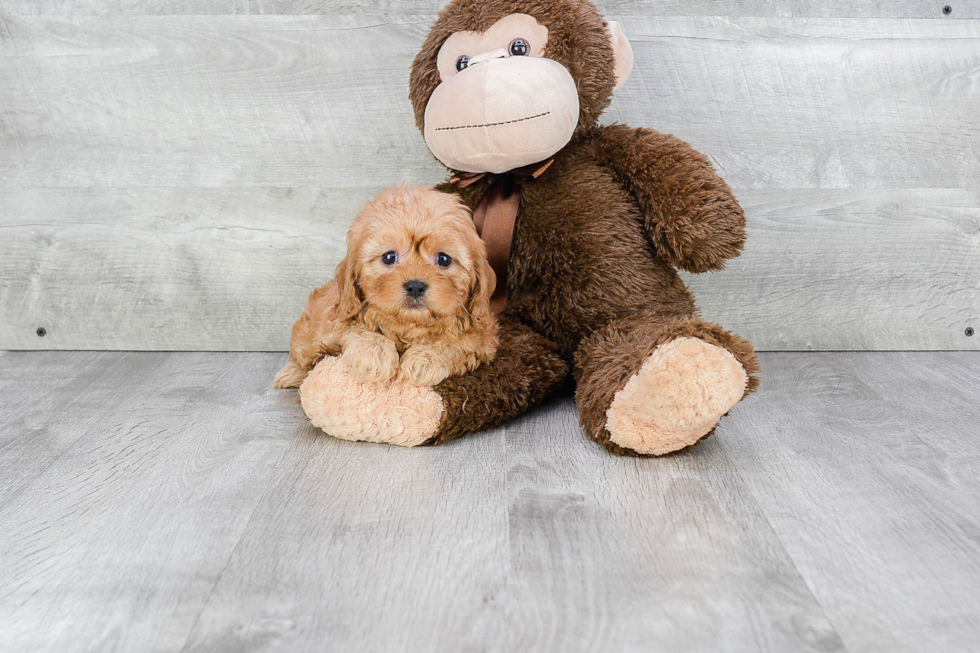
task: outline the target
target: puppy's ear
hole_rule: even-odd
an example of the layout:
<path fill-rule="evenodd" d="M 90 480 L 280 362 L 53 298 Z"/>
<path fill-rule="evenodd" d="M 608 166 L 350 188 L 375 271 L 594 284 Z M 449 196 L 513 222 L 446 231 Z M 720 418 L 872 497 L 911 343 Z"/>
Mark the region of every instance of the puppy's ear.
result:
<path fill-rule="evenodd" d="M 339 319 L 344 320 L 352 319 L 360 312 L 362 305 L 361 291 L 358 285 L 354 261 L 348 256 L 338 264 L 335 273 L 335 278 L 338 283 L 340 296 L 338 309 Z"/>
<path fill-rule="evenodd" d="M 488 328 L 494 319 L 490 309 L 490 300 L 496 286 L 496 276 L 487 259 L 485 247 L 474 232 L 473 238 L 474 242 L 471 248 L 474 255 L 474 260 L 470 283 L 470 294 L 468 308 L 470 314 L 475 325 L 481 328 Z"/>

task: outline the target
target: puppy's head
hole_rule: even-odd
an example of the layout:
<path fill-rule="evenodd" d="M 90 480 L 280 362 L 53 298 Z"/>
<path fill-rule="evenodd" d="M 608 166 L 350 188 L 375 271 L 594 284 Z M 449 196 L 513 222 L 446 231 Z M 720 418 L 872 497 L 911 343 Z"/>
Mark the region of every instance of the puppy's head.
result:
<path fill-rule="evenodd" d="M 354 221 L 349 232 L 347 258 L 338 266 L 337 276 L 341 286 L 341 312 L 349 317 L 356 315 L 366 305 L 403 324 L 425 325 L 449 318 L 459 318 L 483 327 L 491 321 L 489 301 L 495 285 L 494 274 L 488 263 L 485 246 L 477 235 L 469 212 L 456 196 L 425 188 L 401 188 L 387 189 L 367 204 Z"/>

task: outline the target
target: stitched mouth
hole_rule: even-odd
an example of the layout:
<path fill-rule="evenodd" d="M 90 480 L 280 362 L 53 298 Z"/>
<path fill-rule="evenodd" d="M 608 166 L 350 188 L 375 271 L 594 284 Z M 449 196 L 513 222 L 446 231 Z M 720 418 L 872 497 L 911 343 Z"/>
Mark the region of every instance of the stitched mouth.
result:
<path fill-rule="evenodd" d="M 441 131 L 467 129 L 489 127 L 501 125 L 510 124 L 527 121 L 546 116 L 550 114 L 550 111 L 546 111 L 538 114 L 522 118 L 505 121 L 489 123 L 448 127 L 436 128 L 435 131 Z"/>

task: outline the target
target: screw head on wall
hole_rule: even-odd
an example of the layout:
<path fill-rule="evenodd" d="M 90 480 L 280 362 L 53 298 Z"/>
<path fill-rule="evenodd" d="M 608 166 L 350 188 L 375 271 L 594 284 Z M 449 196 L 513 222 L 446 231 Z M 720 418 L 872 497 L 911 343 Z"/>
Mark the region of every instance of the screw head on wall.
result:
<path fill-rule="evenodd" d="M 968 337 L 972 337 L 974 334 L 974 328 L 972 327 L 967 327 L 965 330 L 965 335 Z"/>
<path fill-rule="evenodd" d="M 950 15 L 952 11 L 952 7 L 949 5 L 947 5 L 942 8 L 943 15 Z"/>
<path fill-rule="evenodd" d="M 45 336 L 47 332 L 45 328 L 43 327 L 38 327 L 36 331 L 37 336 L 41 337 Z"/>

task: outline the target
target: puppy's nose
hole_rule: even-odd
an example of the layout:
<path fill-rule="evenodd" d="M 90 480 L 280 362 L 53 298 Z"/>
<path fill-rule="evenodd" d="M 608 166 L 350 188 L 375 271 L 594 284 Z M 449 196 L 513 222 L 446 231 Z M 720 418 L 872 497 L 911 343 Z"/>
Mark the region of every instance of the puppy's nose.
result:
<path fill-rule="evenodd" d="M 416 279 L 405 281 L 404 285 L 404 289 L 409 296 L 415 299 L 421 298 L 426 293 L 428 286 L 424 281 Z"/>

